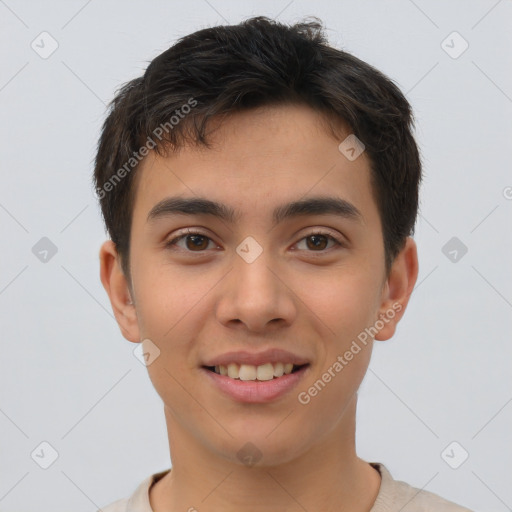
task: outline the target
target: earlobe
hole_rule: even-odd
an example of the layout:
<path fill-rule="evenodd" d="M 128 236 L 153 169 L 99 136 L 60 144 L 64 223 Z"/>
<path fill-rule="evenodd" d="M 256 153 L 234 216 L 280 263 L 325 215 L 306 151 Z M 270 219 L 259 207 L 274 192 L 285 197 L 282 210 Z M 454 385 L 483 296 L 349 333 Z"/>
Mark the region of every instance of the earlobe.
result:
<path fill-rule="evenodd" d="M 408 302 L 417 280 L 418 272 L 418 268 L 417 247 L 415 242 L 411 237 L 407 237 L 405 245 L 393 262 L 390 273 L 383 289 L 382 301 L 379 310 L 379 326 L 383 326 L 375 336 L 375 340 L 383 341 L 391 338 L 394 334 L 398 323 L 405 312 Z"/>
<path fill-rule="evenodd" d="M 123 337 L 129 341 L 137 343 L 140 342 L 139 331 L 136 310 L 130 292 L 127 280 L 122 270 L 120 258 L 115 245 L 111 240 L 107 240 L 101 247 L 99 255 L 100 259 L 100 279 L 109 297 L 112 307 L 114 315 L 122 333 Z"/>

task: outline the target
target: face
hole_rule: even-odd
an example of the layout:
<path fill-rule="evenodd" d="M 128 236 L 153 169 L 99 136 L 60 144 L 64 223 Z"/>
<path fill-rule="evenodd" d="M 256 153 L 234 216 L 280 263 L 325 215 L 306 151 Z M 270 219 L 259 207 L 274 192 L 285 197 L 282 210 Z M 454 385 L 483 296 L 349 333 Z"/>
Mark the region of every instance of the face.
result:
<path fill-rule="evenodd" d="M 212 149 L 186 148 L 166 159 L 150 153 L 137 173 L 130 251 L 133 302 L 133 316 L 116 313 L 126 339 L 136 342 L 149 338 L 149 352 L 161 351 L 147 371 L 165 406 L 168 422 L 215 455 L 237 462 L 239 449 L 250 439 L 269 464 L 293 460 L 336 432 L 368 368 L 373 340 L 364 329 L 379 327 L 377 339 L 390 338 L 407 300 L 394 307 L 397 288 L 385 278 L 384 248 L 379 214 L 370 189 L 370 164 L 364 152 L 352 162 L 338 148 L 340 142 L 326 128 L 321 117 L 308 107 L 282 106 L 235 114 L 212 132 Z M 214 214 L 220 210 L 189 207 L 187 214 L 168 199 L 177 197 L 184 200 L 194 197 L 223 205 L 224 217 Z M 222 361 L 247 365 L 236 379 L 206 369 Z M 280 363 L 295 362 L 294 372 L 269 380 L 262 380 L 280 372 Z M 303 202 L 303 209 L 283 207 L 293 202 Z M 250 382 L 254 365 L 258 380 Z"/>

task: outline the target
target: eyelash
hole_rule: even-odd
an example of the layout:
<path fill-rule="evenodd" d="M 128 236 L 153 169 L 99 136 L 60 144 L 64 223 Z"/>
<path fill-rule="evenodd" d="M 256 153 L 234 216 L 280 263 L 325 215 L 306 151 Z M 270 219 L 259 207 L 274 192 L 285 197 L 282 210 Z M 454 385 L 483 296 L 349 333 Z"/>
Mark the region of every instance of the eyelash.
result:
<path fill-rule="evenodd" d="M 175 250 L 174 247 L 177 242 L 185 238 L 190 235 L 198 235 L 207 239 L 212 242 L 214 241 L 208 236 L 200 231 L 196 231 L 189 229 L 185 231 L 180 233 L 175 237 L 171 240 L 165 243 L 165 247 Z M 334 241 L 337 247 L 345 247 L 345 244 L 343 243 L 329 232 L 325 231 L 314 231 L 302 237 L 299 241 L 300 242 L 303 240 L 312 236 L 325 236 L 330 240 Z M 201 254 L 205 252 L 205 250 L 199 251 L 190 251 L 187 249 L 183 249 L 184 251 L 192 254 L 195 253 Z M 324 253 L 328 252 L 328 249 L 324 249 L 320 251 L 306 251 L 313 253 Z"/>

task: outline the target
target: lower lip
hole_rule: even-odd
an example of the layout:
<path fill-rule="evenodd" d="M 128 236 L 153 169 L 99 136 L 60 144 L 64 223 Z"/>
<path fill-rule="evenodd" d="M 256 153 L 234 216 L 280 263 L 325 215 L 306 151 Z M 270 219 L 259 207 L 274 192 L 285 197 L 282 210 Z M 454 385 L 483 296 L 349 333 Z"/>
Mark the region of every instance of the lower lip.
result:
<path fill-rule="evenodd" d="M 205 368 L 202 369 L 219 389 L 236 401 L 246 403 L 268 403 L 281 397 L 293 389 L 304 376 L 309 369 L 309 365 L 300 368 L 298 371 L 267 381 L 245 381 L 224 376 L 211 371 Z"/>

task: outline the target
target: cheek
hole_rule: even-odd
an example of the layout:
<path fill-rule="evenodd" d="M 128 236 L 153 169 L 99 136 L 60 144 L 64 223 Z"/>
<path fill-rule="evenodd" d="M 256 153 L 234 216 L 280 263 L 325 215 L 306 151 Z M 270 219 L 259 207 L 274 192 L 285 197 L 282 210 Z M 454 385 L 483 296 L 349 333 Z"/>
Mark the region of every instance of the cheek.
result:
<path fill-rule="evenodd" d="M 369 325 L 374 322 L 380 302 L 379 291 L 374 278 L 369 272 L 359 270 L 351 272 L 348 268 L 338 272 L 332 272 L 326 280 L 317 281 L 314 290 L 309 284 L 309 292 L 304 292 L 303 300 L 328 329 L 328 336 L 339 349 L 348 343 Z M 308 290 L 305 286 L 303 290 Z"/>
<path fill-rule="evenodd" d="M 155 263 L 147 264 L 145 268 L 139 268 L 134 283 L 136 295 L 138 323 L 142 339 L 149 338 L 160 350 L 158 358 L 147 369 L 157 391 L 163 398 L 162 393 L 179 396 L 181 388 L 179 384 L 185 384 L 186 380 L 190 379 L 197 367 L 197 348 L 194 341 L 197 339 L 198 331 L 206 321 L 209 309 L 206 300 L 208 291 L 214 286 L 216 280 L 208 276 L 192 272 L 177 272 L 169 266 Z"/>
<path fill-rule="evenodd" d="M 305 414 L 324 416 L 326 425 L 336 425 L 357 391 L 366 373 L 370 361 L 373 342 L 372 338 L 365 332 L 366 328 L 373 324 L 378 310 L 379 300 L 379 292 L 374 273 L 358 271 L 341 273 L 339 280 L 332 278 L 328 293 L 317 295 L 319 316 L 330 329 L 325 345 L 325 354 L 319 367 L 315 369 L 315 374 L 310 378 L 299 403 L 305 408 Z M 321 425 L 311 425 L 315 429 L 322 429 Z"/>
<path fill-rule="evenodd" d="M 201 304 L 201 300 L 208 288 L 206 282 L 201 280 L 201 276 L 196 276 L 186 272 L 177 272 L 161 264 L 149 265 L 144 269 L 139 270 L 134 286 L 136 291 L 138 320 L 142 335 L 150 339 L 154 338 L 168 344 L 177 339 L 176 333 L 180 333 L 183 339 L 183 329 L 187 324 L 187 317 L 191 317 Z"/>
<path fill-rule="evenodd" d="M 178 412 L 190 407 L 190 397 L 183 389 L 192 390 L 195 366 L 193 364 L 193 342 L 197 327 L 197 313 L 200 309 L 200 291 L 194 291 L 186 283 L 186 278 L 154 266 L 157 270 L 147 270 L 138 274 L 137 303 L 137 311 L 139 327 L 142 336 L 151 340 L 159 348 L 159 355 L 147 368 L 149 376 L 156 391 L 165 404 L 172 404 L 172 408 Z"/>

